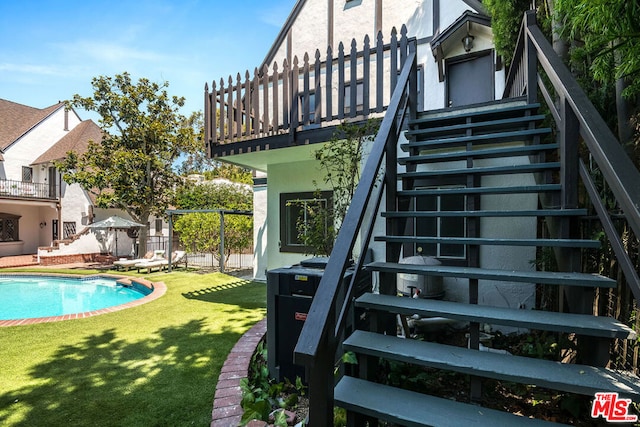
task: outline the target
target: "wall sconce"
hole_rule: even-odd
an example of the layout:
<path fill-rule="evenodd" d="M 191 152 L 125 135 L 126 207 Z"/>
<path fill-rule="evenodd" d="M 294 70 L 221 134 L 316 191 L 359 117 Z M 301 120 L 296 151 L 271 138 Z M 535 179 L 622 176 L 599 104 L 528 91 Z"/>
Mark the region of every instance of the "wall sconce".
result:
<path fill-rule="evenodd" d="M 467 34 L 462 40 L 462 42 L 465 52 L 469 53 L 473 47 L 473 45 L 474 37 L 467 33 Z"/>
<path fill-rule="evenodd" d="M 46 225 L 46 221 L 41 221 L 39 225 L 41 229 L 45 227 Z"/>
<path fill-rule="evenodd" d="M 472 22 L 467 21 L 466 30 L 466 36 L 462 39 L 462 43 L 465 51 L 467 53 L 469 53 L 473 47 L 474 36 L 470 35 L 471 23 Z"/>

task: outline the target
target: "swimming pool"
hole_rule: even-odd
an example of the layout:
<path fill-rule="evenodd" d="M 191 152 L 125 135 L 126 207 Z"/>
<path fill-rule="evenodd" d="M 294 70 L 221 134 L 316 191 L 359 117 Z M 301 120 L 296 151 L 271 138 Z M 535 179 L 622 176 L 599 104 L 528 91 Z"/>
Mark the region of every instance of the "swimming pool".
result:
<path fill-rule="evenodd" d="M 133 282 L 124 287 L 123 282 L 114 277 L 95 276 L 81 277 L 30 275 L 1 275 L 0 282 L 0 320 L 7 320 L 44 318 L 56 320 L 63 320 L 69 316 L 86 317 L 84 314 L 96 313 L 102 310 L 125 305 L 139 300 L 152 293 L 153 287 L 149 287 Z"/>

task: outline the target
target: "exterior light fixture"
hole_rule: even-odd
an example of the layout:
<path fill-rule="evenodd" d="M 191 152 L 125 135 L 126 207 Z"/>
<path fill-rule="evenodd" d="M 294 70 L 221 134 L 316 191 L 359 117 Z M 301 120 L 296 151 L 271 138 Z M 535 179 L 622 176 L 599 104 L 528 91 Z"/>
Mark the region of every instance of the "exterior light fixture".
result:
<path fill-rule="evenodd" d="M 474 36 L 470 35 L 471 26 L 471 22 L 467 21 L 466 26 L 466 36 L 462 39 L 462 43 L 465 51 L 467 53 L 469 53 L 473 47 Z"/>
<path fill-rule="evenodd" d="M 46 221 L 42 221 L 39 225 L 41 229 L 45 227 L 46 225 Z"/>
<path fill-rule="evenodd" d="M 474 37 L 467 33 L 467 34 L 462 40 L 462 42 L 465 52 L 469 53 L 473 47 L 473 45 Z"/>

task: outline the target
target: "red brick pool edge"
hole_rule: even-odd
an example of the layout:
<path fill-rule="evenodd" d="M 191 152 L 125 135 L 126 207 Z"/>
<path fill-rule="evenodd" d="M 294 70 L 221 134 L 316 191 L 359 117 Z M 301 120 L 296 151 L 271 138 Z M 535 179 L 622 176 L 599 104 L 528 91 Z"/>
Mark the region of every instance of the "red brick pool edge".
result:
<path fill-rule="evenodd" d="M 134 282 L 154 290 L 151 293 L 137 300 L 123 304 L 98 310 L 57 316 L 30 318 L 7 320 L 0 320 L 0 327 L 17 326 L 53 322 L 76 319 L 81 319 L 118 311 L 141 305 L 154 300 L 165 294 L 167 289 L 163 282 L 151 282 L 147 280 L 139 278 L 120 276 L 105 274 L 100 274 L 96 276 L 119 279 L 117 281 Z M 27 274 L 31 275 L 53 276 L 58 274 Z M 23 272 L 18 275 L 25 275 Z"/>
<path fill-rule="evenodd" d="M 213 404 L 211 427 L 238 427 L 243 413 L 241 406 L 242 394 L 240 387 L 240 380 L 247 377 L 252 356 L 256 348 L 266 333 L 266 317 L 257 323 L 242 336 L 232 349 L 223 365 L 217 384 Z"/>

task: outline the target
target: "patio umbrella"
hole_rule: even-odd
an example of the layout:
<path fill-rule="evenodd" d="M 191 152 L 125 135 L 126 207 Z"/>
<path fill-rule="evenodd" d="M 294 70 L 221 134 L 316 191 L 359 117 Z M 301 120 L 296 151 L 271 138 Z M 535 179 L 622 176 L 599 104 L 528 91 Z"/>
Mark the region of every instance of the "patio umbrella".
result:
<path fill-rule="evenodd" d="M 128 229 L 133 228 L 143 227 L 144 225 L 125 218 L 115 215 L 101 221 L 99 221 L 89 225 L 89 228 L 94 229 L 116 230 L 115 239 L 115 243 L 116 245 L 115 252 L 116 257 L 118 253 L 117 236 L 117 230 L 124 230 Z"/>

